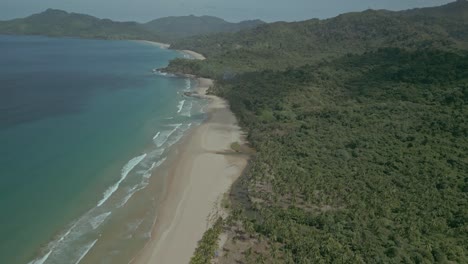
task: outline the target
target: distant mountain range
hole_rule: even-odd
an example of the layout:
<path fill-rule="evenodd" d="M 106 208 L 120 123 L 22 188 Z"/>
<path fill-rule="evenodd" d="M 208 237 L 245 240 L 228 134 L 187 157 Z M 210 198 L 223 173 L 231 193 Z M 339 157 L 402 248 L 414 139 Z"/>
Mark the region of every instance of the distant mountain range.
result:
<path fill-rule="evenodd" d="M 298 22 L 279 22 L 261 25 L 255 28 L 230 34 L 213 34 L 206 36 L 197 36 L 174 41 L 172 48 L 194 50 L 207 56 L 208 60 L 204 62 L 197 62 L 197 69 L 203 71 L 203 75 L 220 74 L 213 71 L 226 70 L 238 72 L 253 71 L 266 68 L 278 70 L 316 62 L 325 58 L 337 57 L 349 53 L 360 53 L 381 48 L 394 48 L 417 49 L 431 48 L 449 50 L 468 50 L 468 1 L 460 0 L 439 7 L 423 8 L 395 12 L 384 10 L 367 10 L 362 12 L 346 13 L 333 18 L 323 20 L 315 19 Z M 186 70 L 188 65 L 182 65 Z"/>
<path fill-rule="evenodd" d="M 82 14 L 70 13 L 61 10 L 49 9 L 41 13 L 36 14 L 23 18 L 0 22 L 0 34 L 38 35 L 75 37 L 109 39 L 133 39 L 160 40 L 160 37 L 144 28 L 139 24 L 135 22 L 115 22 L 108 19 L 101 19 L 91 16 Z"/>
<path fill-rule="evenodd" d="M 164 37 L 164 38 L 173 40 L 198 35 L 203 35 L 215 33 L 232 32 L 236 32 L 241 30 L 254 28 L 265 23 L 264 21 L 258 20 L 243 21 L 238 23 L 231 23 L 219 18 L 211 16 L 201 16 L 199 17 L 191 15 L 190 16 L 168 17 L 157 19 L 144 24 L 144 28 L 159 35 Z"/>
<path fill-rule="evenodd" d="M 217 17 L 205 16 L 199 17 L 195 16 L 171 17 L 157 19 L 147 23 L 142 24 L 135 22 L 117 22 L 107 19 L 100 19 L 89 15 L 73 13 L 69 13 L 65 11 L 53 9 L 48 9 L 46 11 L 23 18 L 6 21 L 0 21 L 0 34 L 40 35 L 90 38 L 109 39 L 126 39 L 149 40 L 167 42 L 175 40 L 180 38 L 203 34 L 227 32 L 235 32 L 244 29 L 250 29 L 266 22 L 258 20 L 245 21 L 238 23 L 231 23 Z"/>

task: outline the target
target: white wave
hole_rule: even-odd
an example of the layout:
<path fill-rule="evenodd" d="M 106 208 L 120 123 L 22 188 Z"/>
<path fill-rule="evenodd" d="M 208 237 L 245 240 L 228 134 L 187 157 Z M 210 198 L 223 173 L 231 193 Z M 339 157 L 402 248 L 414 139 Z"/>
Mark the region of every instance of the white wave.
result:
<path fill-rule="evenodd" d="M 149 183 L 145 181 L 142 182 L 133 187 L 129 190 L 127 195 L 123 198 L 122 202 L 118 205 L 118 208 L 120 208 L 124 206 L 131 198 L 134 194 L 141 190 L 142 190 L 147 187 Z"/>
<path fill-rule="evenodd" d="M 160 166 L 166 161 L 167 157 L 165 157 L 163 158 L 156 163 L 153 163 L 154 167 L 153 165 L 150 169 L 148 169 L 144 175 L 143 173 L 143 177 L 147 179 L 151 177 L 152 175 L 152 173 L 151 173 L 153 169 L 158 167 Z"/>
<path fill-rule="evenodd" d="M 187 91 L 191 89 L 191 80 L 190 79 L 186 79 L 186 83 L 185 90 Z"/>
<path fill-rule="evenodd" d="M 147 156 L 144 161 L 141 162 L 139 166 L 140 170 L 135 171 L 135 174 L 139 175 L 143 175 L 145 173 L 155 160 L 157 160 L 161 157 L 165 150 L 165 148 L 161 147 L 159 147 L 146 154 L 148 155 Z M 157 140 L 153 140 L 153 141 L 156 145 L 161 144 L 164 139 L 155 139 Z"/>
<path fill-rule="evenodd" d="M 179 141 L 183 137 L 185 133 L 192 125 L 192 123 L 187 123 L 189 124 L 184 124 L 178 131 L 178 133 L 171 137 L 171 138 L 167 143 L 167 147 L 171 147 L 172 146 Z"/>
<path fill-rule="evenodd" d="M 58 241 L 58 243 L 62 242 L 71 232 L 74 227 L 70 228 L 63 236 L 62 235 Z"/>
<path fill-rule="evenodd" d="M 167 77 L 176 77 L 176 75 L 168 73 L 162 72 L 157 69 L 153 69 L 152 72 L 157 75 Z"/>
<path fill-rule="evenodd" d="M 152 171 L 156 166 L 156 162 L 153 162 L 150 168 L 144 172 L 143 176 L 144 178 L 148 178 L 151 177 L 151 173 Z"/>
<path fill-rule="evenodd" d="M 183 133 L 181 133 L 177 135 L 173 137 L 174 138 L 169 141 L 168 142 L 168 146 L 171 146 L 178 142 L 183 136 Z"/>
<path fill-rule="evenodd" d="M 181 114 L 182 116 L 191 117 L 191 112 L 193 105 L 193 104 L 191 101 L 190 104 L 186 104 L 186 107 L 184 107 L 183 112 Z"/>
<path fill-rule="evenodd" d="M 152 160 L 156 160 L 154 159 L 158 158 L 164 153 L 165 149 L 166 148 L 162 148 L 160 147 L 152 151 L 148 154 L 148 158 L 150 158 L 150 163 L 151 161 Z M 167 135 L 168 134 L 164 135 L 167 136 Z"/>
<path fill-rule="evenodd" d="M 29 264 L 43 264 L 48 258 L 52 252 L 52 250 L 48 250 L 50 251 L 42 257 L 34 260 L 28 263 Z"/>
<path fill-rule="evenodd" d="M 181 112 L 184 105 L 185 104 L 185 100 L 181 100 L 183 101 L 180 101 L 178 105 L 178 109 L 177 113 L 180 113 Z"/>
<path fill-rule="evenodd" d="M 155 166 L 156 168 L 160 166 L 166 161 L 167 157 L 164 157 L 164 158 L 157 162 Z"/>
<path fill-rule="evenodd" d="M 94 246 L 98 240 L 96 238 L 96 240 L 86 246 L 85 249 L 78 260 L 74 263 L 76 264 L 79 264 L 81 261 L 89 252 Z"/>
<path fill-rule="evenodd" d="M 118 208 L 121 208 L 122 207 L 128 202 L 135 192 L 132 192 L 128 194 L 123 198 L 122 202 L 118 205 Z"/>
<path fill-rule="evenodd" d="M 107 218 L 110 214 L 111 216 L 111 212 L 107 212 L 95 217 L 90 220 L 90 223 L 93 229 L 94 230 L 98 228 Z"/>
<path fill-rule="evenodd" d="M 177 131 L 177 129 L 178 129 L 184 124 L 176 124 L 175 126 L 174 124 L 174 129 L 169 132 L 167 136 L 168 139 L 173 133 Z"/>
<path fill-rule="evenodd" d="M 134 169 L 146 156 L 148 154 L 143 154 L 143 155 L 136 157 L 132 159 L 122 168 L 121 173 L 121 177 L 117 183 L 110 187 L 105 191 L 102 199 L 98 202 L 97 206 L 99 207 L 103 205 L 112 195 L 118 188 L 120 185 L 125 179 L 130 171 Z"/>
<path fill-rule="evenodd" d="M 170 125 L 175 127 L 173 128 L 175 129 L 164 131 L 162 131 L 160 135 L 157 139 L 154 140 L 154 142 L 158 148 L 159 148 L 164 145 L 170 136 L 175 132 L 176 132 L 179 127 L 183 125 L 181 124 Z"/>
<path fill-rule="evenodd" d="M 157 133 L 153 138 L 153 140 L 157 138 L 158 137 L 160 137 L 158 136 L 162 133 L 158 132 Z"/>
<path fill-rule="evenodd" d="M 62 242 L 69 236 L 73 229 L 77 226 L 78 222 L 77 220 L 58 240 L 50 242 L 48 246 L 49 246 L 49 250 L 47 254 L 46 254 L 40 258 L 38 258 L 28 263 L 29 264 L 43 264 L 48 259 L 51 254 L 59 245 Z"/>
<path fill-rule="evenodd" d="M 130 200 L 133 195 L 139 191 L 144 189 L 145 188 L 149 185 L 148 179 L 152 176 L 152 171 L 156 168 L 160 166 L 166 161 L 167 157 L 163 158 L 157 162 L 153 162 L 150 168 L 143 173 L 143 177 L 145 180 L 130 189 L 127 194 L 123 199 L 121 203 L 118 205 L 118 209 L 122 207 Z"/>

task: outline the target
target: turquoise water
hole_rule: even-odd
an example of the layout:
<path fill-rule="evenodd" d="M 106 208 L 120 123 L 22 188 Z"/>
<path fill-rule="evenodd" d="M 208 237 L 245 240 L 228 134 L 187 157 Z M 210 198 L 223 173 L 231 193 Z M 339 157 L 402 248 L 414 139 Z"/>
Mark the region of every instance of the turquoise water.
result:
<path fill-rule="evenodd" d="M 184 132 L 204 119 L 201 113 L 202 103 L 181 95 L 194 84 L 190 80 L 157 75 L 152 73 L 152 69 L 165 66 L 169 60 L 182 55 L 174 51 L 161 49 L 152 45 L 139 42 L 0 36 L 0 263 L 77 263 L 90 251 L 100 238 L 101 230 L 125 204 L 131 196 L 146 187 L 152 169 L 163 163 L 168 148 L 180 139 Z"/>

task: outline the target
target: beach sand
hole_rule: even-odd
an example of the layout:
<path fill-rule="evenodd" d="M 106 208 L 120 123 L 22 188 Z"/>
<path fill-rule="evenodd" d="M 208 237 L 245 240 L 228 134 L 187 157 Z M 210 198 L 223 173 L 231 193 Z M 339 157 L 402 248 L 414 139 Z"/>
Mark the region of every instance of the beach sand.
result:
<path fill-rule="evenodd" d="M 168 49 L 170 48 L 170 44 L 163 43 L 159 42 L 152 41 L 142 40 L 137 40 L 140 42 L 146 43 L 157 46 L 163 49 Z"/>
<path fill-rule="evenodd" d="M 181 51 L 191 56 L 195 59 L 200 60 L 205 60 L 206 58 L 201 54 L 188 50 L 183 50 Z"/>
<path fill-rule="evenodd" d="M 156 263 L 161 264 L 188 263 L 204 233 L 212 224 L 222 212 L 220 204 L 223 197 L 233 183 L 240 175 L 247 164 L 247 156 L 233 155 L 230 145 L 234 142 L 243 142 L 243 137 L 235 117 L 224 100 L 215 96 L 209 96 L 204 94 L 213 81 L 207 79 L 198 79 L 199 83 L 198 90 L 199 94 L 208 98 L 209 104 L 206 109 L 209 118 L 202 124 L 189 133 L 180 145 L 175 149 L 176 153 L 169 169 L 169 180 L 166 195 L 158 212 L 156 224 L 153 231 L 151 240 L 132 263 Z"/>
<path fill-rule="evenodd" d="M 186 54 L 190 56 L 195 59 L 199 60 L 203 60 L 207 59 L 201 54 L 190 50 L 180 50 L 181 52 Z M 171 45 L 169 44 L 158 42 L 153 41 L 139 40 L 141 42 L 146 43 L 157 46 L 163 49 L 169 49 Z"/>

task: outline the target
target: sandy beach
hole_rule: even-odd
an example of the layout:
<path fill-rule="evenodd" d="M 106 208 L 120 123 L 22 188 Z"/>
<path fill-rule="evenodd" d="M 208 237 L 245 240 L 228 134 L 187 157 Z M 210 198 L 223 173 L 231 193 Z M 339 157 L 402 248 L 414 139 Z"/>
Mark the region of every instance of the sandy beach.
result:
<path fill-rule="evenodd" d="M 200 60 L 204 60 L 206 59 L 203 55 L 193 51 L 189 50 L 181 50 L 181 52 L 186 54 L 190 56 L 195 59 Z M 139 42 L 142 42 L 157 46 L 163 49 L 169 49 L 171 45 L 169 44 L 159 42 L 142 40 Z"/>
<path fill-rule="evenodd" d="M 206 58 L 201 54 L 188 50 L 183 50 L 181 51 L 191 56 L 195 59 L 201 60 L 205 60 Z"/>
<path fill-rule="evenodd" d="M 206 109 L 209 118 L 201 125 L 189 133 L 180 145 L 176 147 L 173 161 L 169 169 L 169 180 L 166 195 L 157 216 L 157 220 L 152 235 L 152 239 L 132 263 L 156 263 L 160 264 L 169 263 L 188 263 L 205 231 L 206 231 L 221 212 L 220 205 L 223 196 L 229 189 L 232 184 L 239 176 L 247 164 L 247 157 L 239 155 L 233 155 L 230 146 L 233 142 L 243 142 L 243 137 L 235 117 L 224 100 L 215 96 L 206 96 L 206 91 L 213 82 L 208 79 L 198 79 L 199 84 L 197 90 L 200 95 L 206 97 L 210 102 Z"/>
<path fill-rule="evenodd" d="M 152 41 L 142 40 L 137 40 L 140 42 L 146 43 L 157 46 L 163 49 L 167 49 L 170 48 L 170 44 L 163 43 L 159 42 Z"/>

